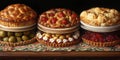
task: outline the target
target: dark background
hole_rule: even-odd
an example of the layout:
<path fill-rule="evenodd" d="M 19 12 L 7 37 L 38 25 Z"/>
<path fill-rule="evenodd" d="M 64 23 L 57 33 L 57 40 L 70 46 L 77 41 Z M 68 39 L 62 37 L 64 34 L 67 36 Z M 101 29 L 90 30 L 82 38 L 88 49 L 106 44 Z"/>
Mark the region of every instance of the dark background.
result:
<path fill-rule="evenodd" d="M 25 4 L 31 7 L 32 8 L 39 14 L 43 12 L 52 8 L 67 8 L 73 10 L 79 14 L 80 14 L 80 12 L 86 9 L 88 9 L 94 7 L 101 7 L 114 8 L 118 10 L 120 10 L 120 5 L 119 0 L 0 0 L 0 10 L 4 9 L 5 7 L 11 4 L 20 3 Z"/>
<path fill-rule="evenodd" d="M 81 11 L 94 7 L 101 7 L 112 8 L 116 9 L 120 11 L 120 5 L 119 0 L 0 0 L 0 10 L 4 9 L 5 7 L 11 4 L 20 3 L 25 4 L 29 6 L 35 10 L 38 14 L 42 14 L 41 13 L 52 8 L 67 8 L 72 10 L 78 13 L 79 15 L 81 12 Z M 70 57 L 72 58 L 69 57 L 65 58 L 66 57 L 61 57 L 57 58 L 59 57 L 55 58 L 57 57 L 52 57 L 53 58 L 49 59 L 50 57 L 45 59 L 52 60 L 50 59 L 55 60 L 59 60 L 66 59 L 73 60 L 77 60 L 81 59 L 86 60 L 88 59 L 93 60 L 93 59 L 95 60 L 99 60 L 103 59 L 106 60 L 111 59 L 110 57 L 106 58 L 95 58 L 95 57 L 91 59 L 89 58 L 75 57 L 77 58 L 73 57 L 75 58 Z M 26 58 L 20 58 L 18 59 L 17 57 L 14 59 L 19 60 L 39 60 L 39 56 L 38 59 L 30 58 L 32 57 Z M 119 58 L 117 59 L 114 58 L 112 59 L 119 60 Z M 12 59 L 12 57 L 10 58 L 13 60 L 14 58 Z M 5 58 L 7 59 L 9 60 L 9 58 Z M 42 59 L 44 60 L 44 58 L 40 58 Z M 1 59 L 4 60 L 6 59 Z"/>

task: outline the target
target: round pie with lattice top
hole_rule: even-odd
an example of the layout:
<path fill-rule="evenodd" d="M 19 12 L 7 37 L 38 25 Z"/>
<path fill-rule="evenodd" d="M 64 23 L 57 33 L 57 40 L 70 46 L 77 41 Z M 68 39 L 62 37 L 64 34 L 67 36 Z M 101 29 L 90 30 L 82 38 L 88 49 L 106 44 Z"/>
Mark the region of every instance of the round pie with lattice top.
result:
<path fill-rule="evenodd" d="M 74 45 L 80 42 L 79 27 L 80 22 L 79 24 L 79 18 L 77 14 L 75 12 L 68 9 L 62 8 L 55 8 L 57 9 L 52 9 L 42 13 L 39 17 L 38 24 L 38 29 L 43 32 L 37 32 L 37 33 L 36 37 L 38 42 L 40 42 L 40 43 L 48 46 L 57 47 L 65 47 L 69 46 Z"/>
<path fill-rule="evenodd" d="M 11 5 L 10 5 L 1 11 L 0 12 L 0 24 L 4 26 L 13 27 L 15 27 L 28 26 L 36 23 L 36 19 L 37 15 L 35 11 L 28 6 L 27 6 L 23 4 L 13 4 Z"/>
<path fill-rule="evenodd" d="M 68 9 L 58 8 L 56 9 L 52 9 L 42 13 L 39 18 L 38 24 L 40 24 L 46 27 L 53 28 L 66 28 L 74 26 L 77 24 L 79 24 L 79 20 L 78 16 L 75 12 Z"/>
<path fill-rule="evenodd" d="M 35 36 L 35 32 L 33 31 L 36 31 L 35 27 L 37 19 L 36 21 L 36 19 L 37 15 L 35 11 L 28 6 L 23 4 L 14 4 L 10 5 L 4 9 L 0 11 L 0 44 L 10 46 L 15 46 L 28 44 L 32 43 L 36 41 Z"/>

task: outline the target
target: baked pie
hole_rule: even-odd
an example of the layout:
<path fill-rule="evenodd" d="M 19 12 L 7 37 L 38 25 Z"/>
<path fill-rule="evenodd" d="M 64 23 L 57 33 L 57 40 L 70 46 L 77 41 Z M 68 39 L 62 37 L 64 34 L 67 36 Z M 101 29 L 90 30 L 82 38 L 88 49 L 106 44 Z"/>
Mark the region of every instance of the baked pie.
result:
<path fill-rule="evenodd" d="M 80 17 L 81 21 L 87 24 L 94 26 L 111 26 L 120 24 L 120 14 L 116 9 L 112 9 L 100 7 L 94 7 L 96 8 L 92 8 L 88 10 L 86 10 L 81 12 Z"/>
<path fill-rule="evenodd" d="M 23 4 L 13 4 L 11 5 L 10 5 L 4 9 L 0 11 L 0 25 L 3 25 L 9 27 L 15 27 L 28 26 L 36 23 L 36 19 L 37 15 L 35 11 L 29 7 Z"/>
<path fill-rule="evenodd" d="M 111 32 L 107 33 L 100 33 L 96 32 L 86 31 L 84 35 L 82 37 L 83 42 L 87 43 L 88 44 L 93 46 L 104 47 L 109 46 L 113 46 L 117 45 L 120 41 L 120 36 L 118 34 L 118 30 L 117 32 L 113 32 L 109 33 Z"/>
<path fill-rule="evenodd" d="M 35 27 L 37 19 L 36 21 L 36 19 L 37 15 L 35 11 L 28 6 L 27 6 L 23 4 L 13 4 L 11 5 L 10 5 L 1 11 L 0 12 L 0 44 L 6 45 L 9 46 L 14 46 L 23 45 L 35 42 L 36 41 L 35 38 L 35 30 L 36 32 Z"/>
<path fill-rule="evenodd" d="M 65 9 L 59 8 L 57 9 L 52 9 L 48 11 L 44 12 L 40 15 L 38 23 L 46 27 L 53 28 L 65 28 L 74 26 L 80 22 L 78 21 L 79 19 L 78 15 L 73 11 L 72 11 L 68 9 Z"/>
<path fill-rule="evenodd" d="M 40 43 L 48 46 L 57 47 L 65 47 L 73 45 L 79 43 L 80 36 L 79 31 L 73 32 L 74 33 L 60 34 L 54 34 L 42 32 L 38 31 L 40 32 L 37 32 L 37 36 L 36 34 L 38 42 L 40 42 Z"/>
<path fill-rule="evenodd" d="M 55 8 L 57 9 L 52 9 L 42 13 L 39 17 L 38 23 L 38 27 L 39 31 L 37 33 L 36 37 L 39 43 L 40 41 L 40 43 L 48 46 L 57 47 L 65 47 L 70 46 L 76 44 L 80 42 L 79 27 L 79 18 L 77 14 L 75 12 L 68 9 L 60 8 Z"/>
<path fill-rule="evenodd" d="M 114 46 L 120 42 L 120 37 L 118 33 L 118 32 L 120 29 L 120 15 L 119 11 L 118 11 L 115 9 L 106 8 L 100 7 L 94 7 L 96 8 L 92 8 L 81 12 L 80 17 L 81 27 L 86 30 L 88 30 L 87 33 L 86 31 L 84 35 L 83 33 L 82 39 L 84 42 L 93 46 L 103 47 L 110 46 Z"/>

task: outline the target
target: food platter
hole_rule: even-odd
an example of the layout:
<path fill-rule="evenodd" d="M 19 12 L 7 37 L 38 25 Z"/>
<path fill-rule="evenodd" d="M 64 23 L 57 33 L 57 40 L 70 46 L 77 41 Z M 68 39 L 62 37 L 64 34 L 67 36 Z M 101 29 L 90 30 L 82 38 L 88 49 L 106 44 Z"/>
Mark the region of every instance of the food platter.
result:
<path fill-rule="evenodd" d="M 16 57 L 16 58 L 19 57 L 23 57 L 30 58 L 39 57 L 37 58 L 42 57 L 90 57 L 94 58 L 101 57 L 118 57 L 119 59 L 120 55 L 120 44 L 119 44 L 114 47 L 104 47 L 98 48 L 90 46 L 86 45 L 88 44 L 81 43 L 77 45 L 77 47 L 73 46 L 73 47 L 61 48 L 49 48 L 51 47 L 46 48 L 46 46 L 41 45 L 37 42 L 35 43 L 23 46 L 11 47 L 0 45 L 0 57 L 6 58 L 7 57 L 13 57 L 11 58 Z M 21 3 L 26 4 L 30 6 L 37 11 L 38 14 L 51 8 L 55 8 L 62 7 L 68 8 L 74 10 L 79 14 L 82 10 L 97 6 L 103 6 L 107 7 L 116 8 L 118 9 L 120 7 L 115 7 L 117 6 L 115 5 L 119 3 L 112 3 L 108 4 L 106 2 L 108 1 L 103 2 L 102 0 L 102 2 L 98 0 L 98 1 L 79 1 L 78 0 L 76 1 L 72 0 L 74 1 L 69 1 L 70 3 L 69 2 L 67 6 L 66 4 L 68 1 L 63 2 L 64 1 L 38 1 L 32 0 L 29 2 L 27 1 L 23 2 L 23 0 L 15 1 L 14 2 L 8 1 L 3 1 L 1 0 L 0 3 L 1 8 L 0 8 L 2 11 L 3 7 L 4 7 L 8 5 L 9 4 L 17 3 Z M 56 5 L 52 5 L 51 3 L 55 2 Z M 86 6 L 86 4 L 89 5 L 91 6 Z M 96 4 L 94 6 L 93 2 Z M 7 3 L 5 4 L 1 5 L 3 4 L 1 3 Z M 78 48 L 78 45 L 82 47 L 80 47 Z M 62 6 L 61 2 L 62 3 L 64 4 Z M 110 5 L 114 5 L 115 6 L 110 6 Z M 48 4 L 47 6 L 44 4 Z M 70 48 L 72 49 L 70 50 L 69 48 Z M 44 49 L 48 49 L 46 50 L 44 50 Z M 17 29 L 19 28 L 14 28 Z M 28 25 L 27 27 L 29 27 Z M 81 32 L 83 32 L 82 30 Z M 42 51 L 42 47 L 43 49 Z M 88 51 L 87 49 L 88 47 Z M 91 3 L 88 3 L 89 2 Z M 81 7 L 78 7 L 79 6 Z M 17 33 L 17 30 L 16 31 Z M 77 49 L 74 49 L 75 48 Z M 84 49 L 81 49 L 82 48 Z M 67 50 L 64 50 L 65 49 Z"/>
<path fill-rule="evenodd" d="M 99 27 L 95 26 L 91 26 L 87 24 L 85 24 L 85 23 L 81 21 L 81 25 L 82 23 L 81 27 L 84 29 L 97 32 L 111 32 L 116 31 L 120 29 L 120 27 L 119 29 L 120 25 L 111 26 L 107 27 L 101 27 L 103 26 Z"/>

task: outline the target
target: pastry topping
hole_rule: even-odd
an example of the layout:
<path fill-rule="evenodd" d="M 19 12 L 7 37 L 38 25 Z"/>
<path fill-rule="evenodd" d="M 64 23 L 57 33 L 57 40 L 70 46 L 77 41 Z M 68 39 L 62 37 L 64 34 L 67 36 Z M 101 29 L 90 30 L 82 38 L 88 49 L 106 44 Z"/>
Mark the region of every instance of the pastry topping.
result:
<path fill-rule="evenodd" d="M 36 36 L 40 37 L 38 38 L 41 39 L 42 37 L 42 35 L 40 34 Z"/>
<path fill-rule="evenodd" d="M 47 33 L 48 34 L 45 34 L 46 37 L 50 37 L 51 35 Z"/>
<path fill-rule="evenodd" d="M 38 36 L 41 35 L 40 31 L 39 33 L 38 31 L 36 35 Z"/>
<path fill-rule="evenodd" d="M 72 42 L 74 40 L 78 39 L 79 35 L 78 37 L 79 33 L 77 36 L 77 32 L 75 32 L 68 34 L 53 34 L 41 32 L 38 32 L 37 35 L 38 39 L 40 36 L 40 39 L 42 39 L 48 42 L 48 41 L 52 43 L 54 42 L 61 43 Z M 72 37 L 75 35 L 74 34 L 76 34 L 75 37 L 76 38 Z M 78 32 L 79 32 L 79 31 L 78 30 Z M 39 33 L 39 34 L 38 35 L 38 33 Z"/>
<path fill-rule="evenodd" d="M 39 18 L 40 18 L 38 22 L 40 24 L 47 27 L 54 28 L 65 28 L 74 26 L 78 24 L 79 24 L 79 18 L 77 14 L 73 11 L 71 11 L 68 9 L 63 9 L 59 8 L 57 9 L 52 9 L 41 14 Z M 46 23 L 43 22 L 48 22 Z"/>
<path fill-rule="evenodd" d="M 78 36 L 77 35 L 73 35 L 74 38 L 77 39 L 78 39 Z"/>
<path fill-rule="evenodd" d="M 52 43 L 55 41 L 54 38 L 51 38 L 49 41 Z"/>
<path fill-rule="evenodd" d="M 75 36 L 76 34 L 79 38 L 80 34 L 78 30 L 76 33 L 75 31 Z"/>
<path fill-rule="evenodd" d="M 55 40 L 58 42 L 56 43 L 61 43 L 63 41 L 60 39 Z"/>
<path fill-rule="evenodd" d="M 63 39 L 63 43 L 66 43 L 68 40 L 67 39 Z"/>
<path fill-rule="evenodd" d="M 55 40 L 59 38 L 57 37 L 53 37 L 54 40 L 55 38 Z"/>
<path fill-rule="evenodd" d="M 64 13 L 61 11 L 62 12 L 58 12 L 57 16 L 60 18 L 61 18 L 65 17 Z"/>
<path fill-rule="evenodd" d="M 44 35 L 43 40 L 47 41 L 48 39 L 49 38 L 45 36 Z"/>
<path fill-rule="evenodd" d="M 3 10 L 0 12 L 0 20 L 8 21 L 17 22 L 21 22 L 26 21 L 35 20 L 35 19 L 37 15 L 35 11 L 28 6 L 27 6 L 23 4 L 13 4 L 7 7 Z"/>
<path fill-rule="evenodd" d="M 48 17 L 52 17 L 56 14 L 52 13 L 47 14 L 50 16 Z"/>
<path fill-rule="evenodd" d="M 66 37 L 62 35 L 58 38 L 63 39 Z"/>
<path fill-rule="evenodd" d="M 90 25 L 97 26 L 108 26 L 120 24 L 120 17 L 119 19 L 120 14 L 117 10 L 113 9 L 106 8 L 98 7 L 94 7 L 96 8 L 92 8 L 88 10 L 83 11 L 80 15 L 81 22 L 82 20 L 85 24 L 86 23 Z"/>
<path fill-rule="evenodd" d="M 70 42 L 74 40 L 73 38 L 69 37 L 68 39 Z"/>
<path fill-rule="evenodd" d="M 72 35 L 68 34 L 67 33 L 66 38 L 68 38 Z"/>

